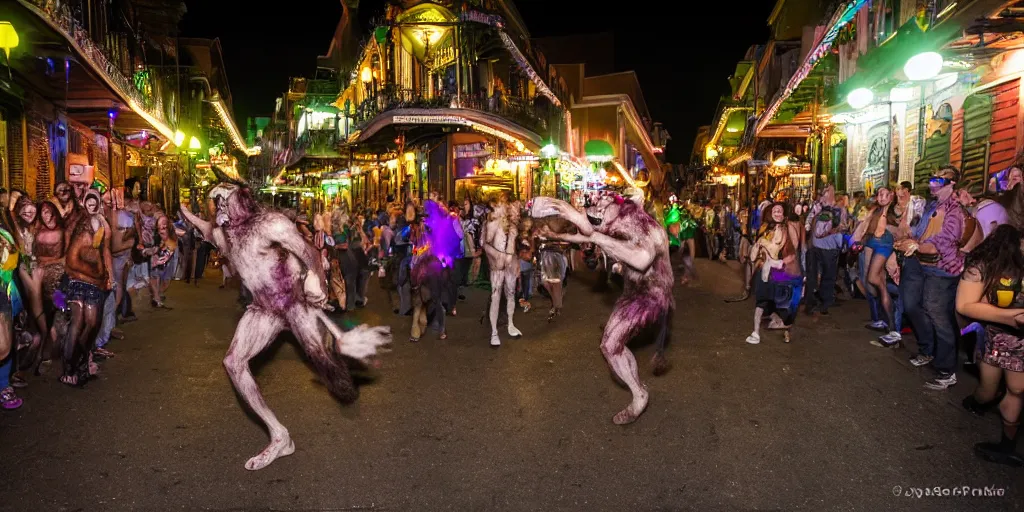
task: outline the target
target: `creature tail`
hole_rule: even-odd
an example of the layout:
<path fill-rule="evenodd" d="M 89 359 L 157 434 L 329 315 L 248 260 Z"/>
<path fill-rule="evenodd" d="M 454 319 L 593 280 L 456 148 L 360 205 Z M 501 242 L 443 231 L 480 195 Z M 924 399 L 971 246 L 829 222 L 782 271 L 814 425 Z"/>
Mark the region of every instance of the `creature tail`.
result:
<path fill-rule="evenodd" d="M 358 398 L 359 393 L 353 382 L 346 363 L 323 343 L 318 340 L 306 342 L 300 338 L 305 352 L 314 368 L 330 391 L 342 404 L 351 404 Z M 323 312 L 318 312 L 316 317 L 325 324 L 332 337 L 340 339 L 341 331 L 334 323 L 329 320 Z"/>

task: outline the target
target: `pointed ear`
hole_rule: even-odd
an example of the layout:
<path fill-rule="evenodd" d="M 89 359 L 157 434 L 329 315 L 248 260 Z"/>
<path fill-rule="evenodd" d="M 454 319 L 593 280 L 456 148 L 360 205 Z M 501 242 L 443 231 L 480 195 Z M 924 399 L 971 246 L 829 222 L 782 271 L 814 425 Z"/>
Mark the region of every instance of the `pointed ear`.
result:
<path fill-rule="evenodd" d="M 215 175 L 220 182 L 233 184 L 243 188 L 247 186 L 246 183 L 231 177 L 220 167 L 216 165 L 212 165 L 212 170 Z"/>
<path fill-rule="evenodd" d="M 644 195 L 643 191 L 638 188 L 634 188 L 626 192 L 627 196 L 624 198 L 633 202 L 638 206 L 643 208 L 644 204 Z"/>

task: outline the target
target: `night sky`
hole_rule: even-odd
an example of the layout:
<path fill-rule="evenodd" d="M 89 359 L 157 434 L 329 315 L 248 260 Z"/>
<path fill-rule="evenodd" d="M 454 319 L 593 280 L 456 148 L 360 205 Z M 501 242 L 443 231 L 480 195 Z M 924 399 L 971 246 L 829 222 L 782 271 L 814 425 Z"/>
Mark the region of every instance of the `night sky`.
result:
<path fill-rule="evenodd" d="M 710 5 L 694 9 L 677 0 L 638 2 L 603 9 L 596 4 L 571 0 L 517 0 L 516 5 L 534 37 L 555 36 L 594 32 L 614 32 L 616 48 L 614 59 L 617 71 L 636 70 L 652 118 L 663 123 L 673 137 L 668 147 L 669 162 L 687 163 L 697 126 L 709 124 L 720 96 L 728 91 L 727 78 L 750 45 L 764 43 L 768 38 L 767 19 L 775 2 L 771 0 L 741 0 L 728 3 L 728 12 L 711 14 Z M 316 68 L 316 56 L 325 53 L 341 15 L 341 0 L 296 0 L 272 3 L 272 8 L 257 9 L 251 1 L 225 0 L 186 0 L 188 12 L 181 26 L 184 37 L 220 37 L 231 87 L 236 118 L 241 128 L 248 116 L 269 116 L 275 98 L 286 90 L 289 76 L 310 76 Z M 362 0 L 359 15 L 364 28 L 384 11 L 380 0 Z"/>

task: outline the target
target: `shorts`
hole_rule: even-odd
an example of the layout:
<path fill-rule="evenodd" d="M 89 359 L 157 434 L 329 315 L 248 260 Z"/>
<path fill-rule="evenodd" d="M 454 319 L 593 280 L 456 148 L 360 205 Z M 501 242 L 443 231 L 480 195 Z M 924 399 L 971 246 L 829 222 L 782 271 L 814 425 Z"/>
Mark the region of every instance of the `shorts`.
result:
<path fill-rule="evenodd" d="M 131 290 L 147 288 L 149 285 L 149 266 L 147 262 L 137 263 L 129 270 L 127 279 L 126 290 Z"/>
<path fill-rule="evenodd" d="M 70 279 L 68 285 L 68 302 L 79 302 L 86 306 L 102 306 L 106 299 L 106 293 L 96 286 L 92 284 L 80 281 L 74 279 Z"/>
<path fill-rule="evenodd" d="M 881 255 L 884 259 L 888 259 L 894 252 L 894 237 L 888 230 L 880 237 L 870 236 L 864 246 L 872 249 L 874 254 Z"/>

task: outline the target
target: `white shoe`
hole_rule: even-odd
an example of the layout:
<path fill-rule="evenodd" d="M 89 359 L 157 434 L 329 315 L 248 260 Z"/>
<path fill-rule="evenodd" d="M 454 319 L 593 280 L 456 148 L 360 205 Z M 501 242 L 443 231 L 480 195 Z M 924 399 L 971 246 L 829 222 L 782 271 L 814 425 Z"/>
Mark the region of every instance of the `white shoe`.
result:
<path fill-rule="evenodd" d="M 508 328 L 508 334 L 513 338 L 518 338 L 522 337 L 522 334 L 513 324 L 509 323 Z"/>
<path fill-rule="evenodd" d="M 491 335 L 490 344 L 493 347 L 499 347 L 501 344 L 500 337 L 496 334 Z"/>
<path fill-rule="evenodd" d="M 750 344 L 759 344 L 760 342 L 760 334 L 755 332 L 748 336 L 745 341 Z"/>

